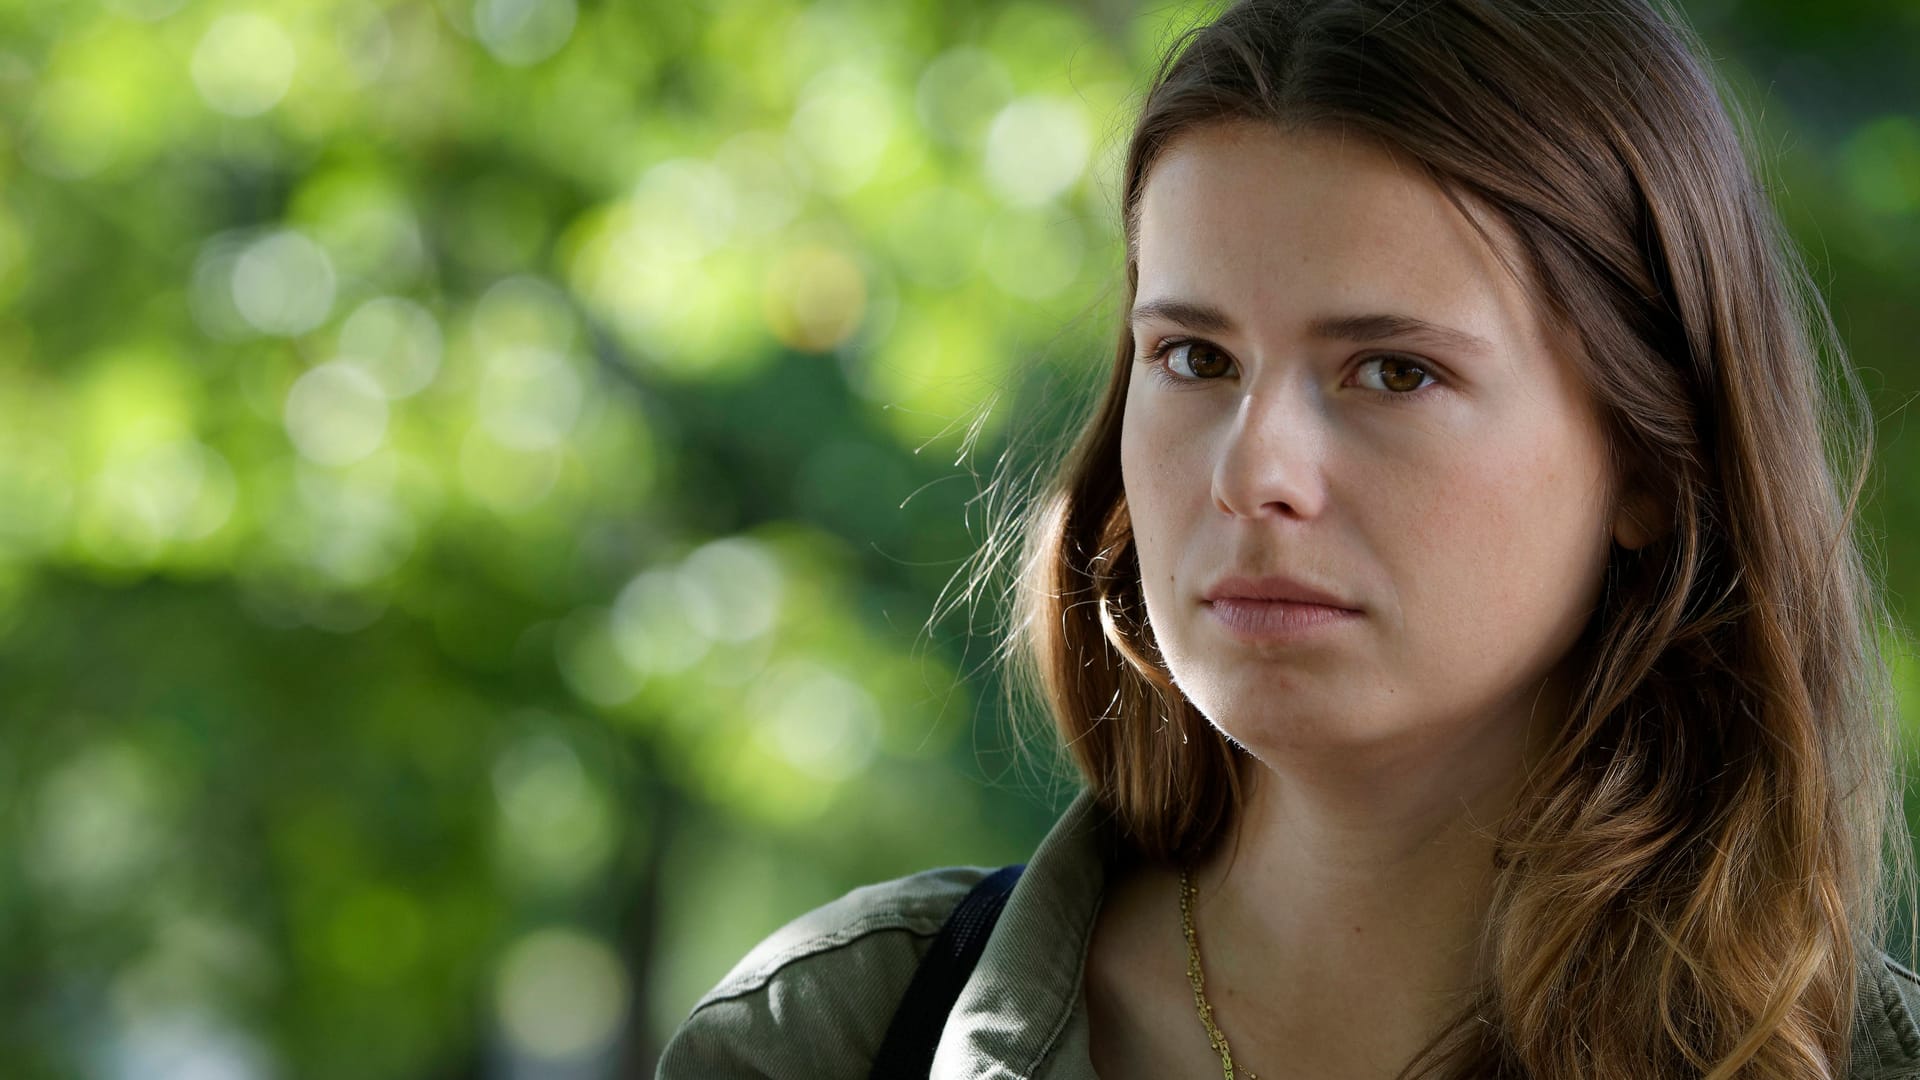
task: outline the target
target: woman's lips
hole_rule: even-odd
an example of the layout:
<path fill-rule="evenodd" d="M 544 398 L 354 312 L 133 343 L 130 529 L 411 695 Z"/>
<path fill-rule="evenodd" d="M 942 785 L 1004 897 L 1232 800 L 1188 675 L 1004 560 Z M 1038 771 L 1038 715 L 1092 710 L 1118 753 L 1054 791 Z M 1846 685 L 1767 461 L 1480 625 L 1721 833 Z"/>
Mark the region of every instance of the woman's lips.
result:
<path fill-rule="evenodd" d="M 1206 603 L 1211 616 L 1236 636 L 1249 640 L 1270 642 L 1298 640 L 1333 630 L 1356 621 L 1363 616 L 1360 612 L 1317 604 L 1232 597 L 1225 597 Z"/>

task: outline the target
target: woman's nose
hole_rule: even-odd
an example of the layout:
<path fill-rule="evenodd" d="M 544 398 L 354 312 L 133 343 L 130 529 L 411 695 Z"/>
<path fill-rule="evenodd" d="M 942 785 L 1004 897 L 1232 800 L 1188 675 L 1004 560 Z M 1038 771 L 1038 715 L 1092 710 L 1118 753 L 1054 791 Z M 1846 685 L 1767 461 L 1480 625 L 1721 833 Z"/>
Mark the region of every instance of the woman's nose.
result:
<path fill-rule="evenodd" d="M 1296 386 L 1243 397 L 1216 451 L 1212 481 L 1214 506 L 1228 515 L 1252 518 L 1279 515 L 1307 518 L 1318 515 L 1326 499 L 1324 460 L 1328 443 L 1325 418 L 1311 399 L 1311 391 Z"/>

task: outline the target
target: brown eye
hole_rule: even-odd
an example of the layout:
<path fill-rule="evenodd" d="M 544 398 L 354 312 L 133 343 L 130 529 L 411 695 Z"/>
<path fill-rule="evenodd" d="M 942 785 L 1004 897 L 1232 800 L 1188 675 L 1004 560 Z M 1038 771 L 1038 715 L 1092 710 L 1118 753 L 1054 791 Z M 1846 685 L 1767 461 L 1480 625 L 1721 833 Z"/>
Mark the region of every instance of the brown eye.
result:
<path fill-rule="evenodd" d="M 1210 379 L 1220 377 L 1230 365 L 1230 361 L 1216 349 L 1202 342 L 1184 342 L 1168 347 L 1168 367 L 1174 366 L 1173 357 L 1184 350 L 1187 356 L 1190 375 L 1176 370 L 1176 374 L 1191 378 Z"/>
<path fill-rule="evenodd" d="M 1379 365 L 1380 383 L 1385 392 L 1397 395 L 1408 395 L 1423 389 L 1425 380 L 1431 377 L 1425 366 L 1410 358 L 1394 356 L 1373 357 L 1364 363 Z"/>

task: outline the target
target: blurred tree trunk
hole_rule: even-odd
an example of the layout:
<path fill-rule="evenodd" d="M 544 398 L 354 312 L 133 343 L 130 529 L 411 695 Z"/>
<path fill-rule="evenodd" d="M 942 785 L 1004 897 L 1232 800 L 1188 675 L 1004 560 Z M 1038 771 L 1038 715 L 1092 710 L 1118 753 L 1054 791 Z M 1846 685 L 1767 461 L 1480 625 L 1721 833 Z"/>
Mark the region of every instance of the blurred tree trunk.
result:
<path fill-rule="evenodd" d="M 659 924 L 663 868 L 674 824 L 681 809 L 679 795 L 661 778 L 648 747 L 635 746 L 634 757 L 635 793 L 645 793 L 647 811 L 643 827 L 628 828 L 621 861 L 622 875 L 614 894 L 626 902 L 619 924 L 619 950 L 632 979 L 632 997 L 618 1075 L 624 1078 L 652 1078 L 661 1049 L 651 1031 L 653 970 L 660 939 Z"/>

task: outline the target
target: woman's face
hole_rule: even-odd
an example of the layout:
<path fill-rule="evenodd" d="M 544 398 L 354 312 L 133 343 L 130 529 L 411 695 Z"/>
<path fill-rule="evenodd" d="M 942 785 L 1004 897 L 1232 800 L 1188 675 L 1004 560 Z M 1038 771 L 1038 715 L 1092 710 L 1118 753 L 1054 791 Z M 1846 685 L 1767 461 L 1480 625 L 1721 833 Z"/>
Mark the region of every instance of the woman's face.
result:
<path fill-rule="evenodd" d="M 1559 724 L 1551 681 L 1596 605 L 1616 514 L 1599 415 L 1563 348 L 1546 338 L 1527 301 L 1466 220 L 1411 162 L 1361 140 L 1239 124 L 1192 131 L 1175 141 L 1152 169 L 1141 200 L 1133 363 L 1123 421 L 1122 470 L 1150 626 L 1176 682 L 1201 713 L 1263 760 L 1308 758 L 1342 766 L 1426 760 L 1443 745 L 1483 760 L 1488 746 L 1511 744 L 1537 702 L 1535 723 Z M 1289 576 L 1328 591 L 1356 612 L 1277 638 L 1232 629 L 1223 615 L 1285 620 L 1285 608 L 1208 601 L 1209 589 L 1232 576 Z M 1329 615 L 1327 609 L 1293 608 L 1293 617 Z M 1444 328 L 1422 334 L 1410 319 Z"/>

